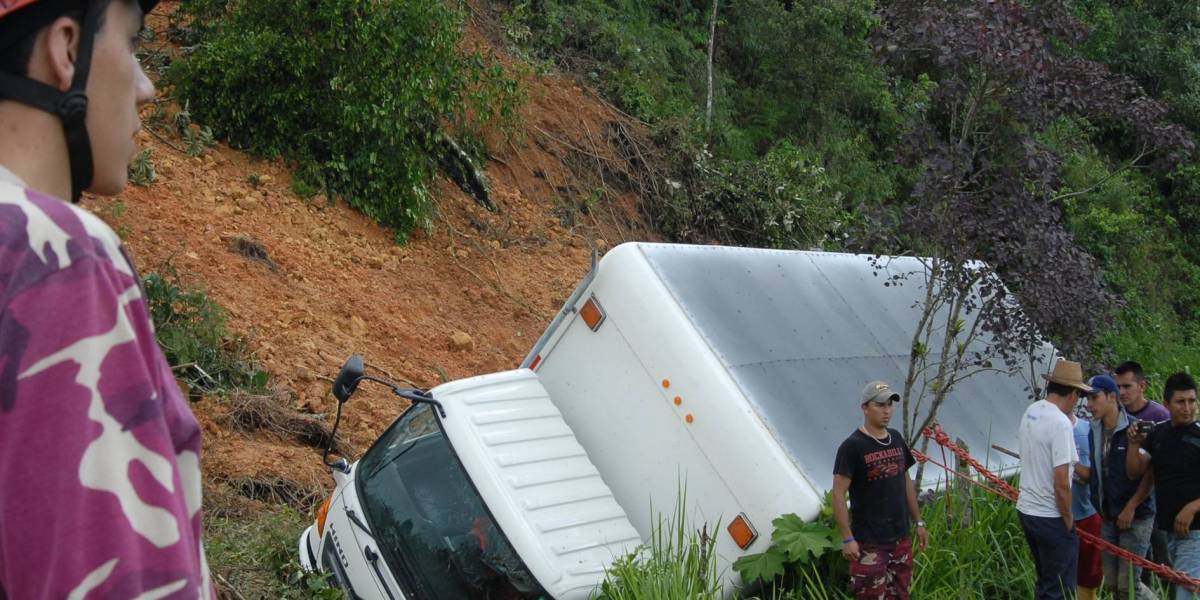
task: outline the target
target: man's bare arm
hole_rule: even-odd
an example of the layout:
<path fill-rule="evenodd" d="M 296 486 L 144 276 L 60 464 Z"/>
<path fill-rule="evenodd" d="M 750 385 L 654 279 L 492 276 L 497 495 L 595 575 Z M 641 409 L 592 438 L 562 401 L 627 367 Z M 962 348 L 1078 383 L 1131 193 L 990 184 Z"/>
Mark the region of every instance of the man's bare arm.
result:
<path fill-rule="evenodd" d="M 1073 529 L 1074 523 L 1071 508 L 1072 499 L 1071 490 L 1070 472 L 1071 467 L 1068 463 L 1054 468 L 1054 491 L 1055 499 L 1064 523 L 1068 530 Z"/>
<path fill-rule="evenodd" d="M 842 544 L 843 555 L 847 560 L 856 561 L 859 557 L 859 545 L 853 538 L 849 520 L 849 515 L 846 500 L 846 496 L 850 483 L 850 479 L 843 475 L 835 474 L 831 494 L 832 508 L 834 520 L 844 540 L 851 540 Z"/>

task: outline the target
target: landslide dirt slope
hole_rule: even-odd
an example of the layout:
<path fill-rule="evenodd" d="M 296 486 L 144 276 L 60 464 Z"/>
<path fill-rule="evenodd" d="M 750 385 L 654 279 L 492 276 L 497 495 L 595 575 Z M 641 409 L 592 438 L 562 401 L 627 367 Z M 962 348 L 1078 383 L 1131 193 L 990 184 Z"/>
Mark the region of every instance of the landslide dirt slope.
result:
<path fill-rule="evenodd" d="M 286 418 L 317 414 L 331 423 L 336 404 L 329 393 L 331 379 L 349 354 L 361 353 L 376 373 L 423 388 L 457 378 L 516 367 L 587 270 L 593 246 L 602 251 L 622 241 L 656 239 L 640 214 L 635 179 L 628 177 L 642 127 L 569 79 L 552 74 L 522 77 L 528 97 L 516 137 L 488 135 L 489 172 L 497 213 L 486 211 L 447 180 L 433 182 L 438 208 L 430 229 L 415 231 L 406 247 L 396 245 L 391 232 L 338 201 L 300 198 L 291 191 L 291 170 L 281 161 L 261 161 L 219 144 L 194 158 L 179 150 L 184 144 L 163 129 L 139 133 L 141 147 L 150 148 L 158 179 L 147 187 L 131 186 L 116 199 L 85 199 L 85 204 L 120 231 L 143 275 L 172 265 L 188 284 L 199 286 L 228 311 L 231 330 L 244 335 L 280 393 L 263 401 Z M 207 500 L 238 495 L 302 505 L 325 493 L 330 478 L 320 464 L 320 450 L 277 428 L 237 427 L 238 399 L 207 397 L 192 405 L 205 430 L 203 464 Z M 356 457 L 403 410 L 403 403 L 366 385 L 347 408 L 339 436 Z M 508 67 L 515 63 L 491 38 L 475 13 L 467 43 L 484 49 Z M 234 251 L 238 239 L 257 242 L 275 266 Z"/>

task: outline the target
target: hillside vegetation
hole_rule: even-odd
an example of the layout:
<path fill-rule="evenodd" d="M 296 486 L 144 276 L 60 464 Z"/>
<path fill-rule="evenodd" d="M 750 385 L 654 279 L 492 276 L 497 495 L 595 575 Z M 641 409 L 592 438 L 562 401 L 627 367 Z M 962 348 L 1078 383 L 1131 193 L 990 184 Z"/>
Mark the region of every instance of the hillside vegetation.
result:
<path fill-rule="evenodd" d="M 1129 3 L 1094 0 L 1038 2 L 920 2 L 832 1 L 646 2 L 627 0 L 523 0 L 512 4 L 505 18 L 511 42 L 601 88 L 618 106 L 650 124 L 658 139 L 672 147 L 670 170 L 684 185 L 656 201 L 656 224 L 673 239 L 876 252 L 936 250 L 944 229 L 962 225 L 956 243 L 970 245 L 978 258 L 996 262 L 1060 346 L 1097 366 L 1136 357 L 1159 376 L 1195 363 L 1200 309 L 1193 291 L 1199 282 L 1200 171 L 1193 144 L 1200 127 L 1200 14 L 1192 2 Z M 711 125 L 706 125 L 708 44 L 713 6 L 716 10 Z M 1035 310 L 1048 302 L 1065 307 L 1067 315 Z"/>

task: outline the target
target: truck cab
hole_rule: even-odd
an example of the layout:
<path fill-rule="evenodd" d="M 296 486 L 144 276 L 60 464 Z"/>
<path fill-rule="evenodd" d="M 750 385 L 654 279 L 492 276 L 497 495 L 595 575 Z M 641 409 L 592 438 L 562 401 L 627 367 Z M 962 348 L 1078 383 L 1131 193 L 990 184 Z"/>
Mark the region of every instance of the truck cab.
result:
<path fill-rule="evenodd" d="M 522 600 L 587 598 L 602 580 L 611 561 L 632 552 L 641 540 L 538 380 L 530 370 L 516 370 L 454 381 L 430 391 L 445 410 L 444 419 L 432 404 L 413 404 L 339 480 L 336 490 L 317 522 L 301 536 L 300 554 L 305 568 L 319 568 L 354 598 L 485 598 Z"/>

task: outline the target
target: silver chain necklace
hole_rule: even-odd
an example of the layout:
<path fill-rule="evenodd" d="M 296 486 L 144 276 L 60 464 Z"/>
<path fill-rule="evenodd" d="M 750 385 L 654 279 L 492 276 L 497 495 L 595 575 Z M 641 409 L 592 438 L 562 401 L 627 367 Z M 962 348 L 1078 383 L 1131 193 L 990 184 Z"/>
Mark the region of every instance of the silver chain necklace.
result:
<path fill-rule="evenodd" d="M 866 430 L 865 426 L 859 428 L 862 433 L 877 443 L 882 446 L 890 446 L 892 442 L 892 438 L 889 429 L 888 434 L 886 441 L 881 441 Z"/>

